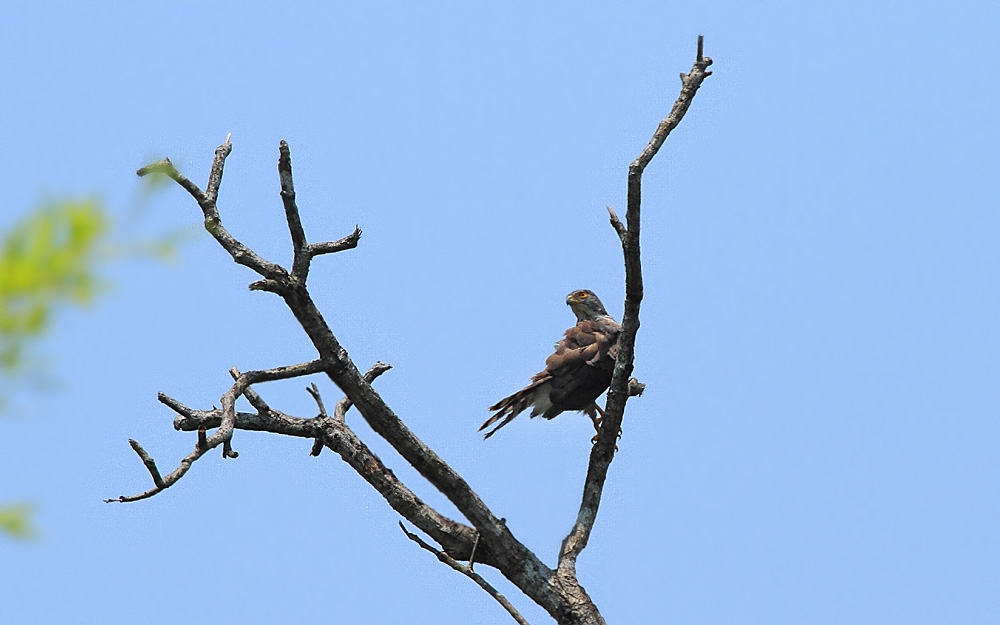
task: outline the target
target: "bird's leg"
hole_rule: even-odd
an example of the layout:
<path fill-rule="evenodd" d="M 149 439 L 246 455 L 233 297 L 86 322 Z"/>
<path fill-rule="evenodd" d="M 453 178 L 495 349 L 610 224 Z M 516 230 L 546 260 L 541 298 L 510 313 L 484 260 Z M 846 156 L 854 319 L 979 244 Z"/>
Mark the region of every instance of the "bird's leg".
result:
<path fill-rule="evenodd" d="M 596 444 L 600 432 L 601 426 L 604 416 L 604 412 L 595 401 L 594 406 L 601 417 L 592 416 L 591 418 L 595 428 L 596 433 L 592 439 L 592 444 Z M 623 435 L 620 427 L 616 437 L 616 440 L 620 439 Z M 618 449 L 617 444 L 615 448 L 616 452 Z"/>
<path fill-rule="evenodd" d="M 592 440 L 592 444 L 596 444 L 598 436 L 600 432 L 601 424 L 604 416 L 604 412 L 596 402 L 594 402 L 593 406 L 600 415 L 598 418 L 598 416 L 590 415 L 596 432 Z"/>

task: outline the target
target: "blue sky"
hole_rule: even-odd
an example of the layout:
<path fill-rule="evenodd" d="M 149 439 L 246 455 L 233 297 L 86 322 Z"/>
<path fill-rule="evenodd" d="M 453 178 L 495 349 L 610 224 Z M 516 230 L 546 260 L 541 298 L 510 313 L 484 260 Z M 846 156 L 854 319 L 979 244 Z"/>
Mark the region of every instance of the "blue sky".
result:
<path fill-rule="evenodd" d="M 521 539 L 551 565 L 578 507 L 592 431 L 586 417 L 568 414 L 548 423 L 519 418 L 485 444 L 475 431 L 493 401 L 523 386 L 573 319 L 563 299 L 574 288 L 591 288 L 620 319 L 623 279 L 620 250 L 603 206 L 624 207 L 625 172 L 675 98 L 701 33 L 715 72 L 644 177 L 643 267 L 646 289 L 635 371 L 648 392 L 630 403 L 593 538 L 578 565 L 581 580 L 610 623 L 992 623 L 1000 612 L 998 322 L 998 6 L 994 3 L 387 3 L 262 5 L 9 3 L 0 10 L 0 132 L 5 224 L 46 197 L 99 195 L 117 216 L 123 240 L 198 225 L 198 207 L 177 187 L 145 197 L 134 169 L 165 155 L 202 185 L 215 147 L 231 132 L 234 140 L 218 204 L 229 230 L 268 258 L 285 264 L 290 257 L 275 168 L 279 139 L 290 142 L 302 217 L 311 240 L 338 239 L 359 224 L 365 233 L 357 250 L 318 260 L 310 277 L 313 295 L 359 367 L 381 359 L 395 366 L 376 387 L 416 433 L 464 475 Z M 254 278 L 202 235 L 171 264 L 132 262 L 109 267 L 114 289 L 92 309 L 64 314 L 44 347 L 59 385 L 0 418 L 0 501 L 34 500 L 43 537 L 31 543 L 0 542 L 0 623 L 352 622 L 361 623 L 508 623 L 510 618 L 480 589 L 407 541 L 386 504 L 332 453 L 309 457 L 310 442 L 237 432 L 238 460 L 204 457 L 177 486 L 146 502 L 106 506 L 100 499 L 145 490 L 150 478 L 125 441 L 139 439 L 165 472 L 193 447 L 192 435 L 176 433 L 157 390 L 198 408 L 219 403 L 233 365 L 245 370 L 306 361 L 314 354 L 277 298 L 245 289 Z M 419 495 L 451 515 L 453 509 L 351 413 L 349 423 Z M 302 379 L 257 388 L 274 407 L 305 417 L 316 412 Z M 492 570 L 483 571 L 534 624 L 550 620 Z M 317 379 L 329 406 L 340 396 L 330 383 Z"/>

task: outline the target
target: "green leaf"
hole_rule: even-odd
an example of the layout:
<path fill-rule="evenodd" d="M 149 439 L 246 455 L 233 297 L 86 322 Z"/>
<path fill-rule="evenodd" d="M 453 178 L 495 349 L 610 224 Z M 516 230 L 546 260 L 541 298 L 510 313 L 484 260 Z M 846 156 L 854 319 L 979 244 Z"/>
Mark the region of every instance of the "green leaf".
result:
<path fill-rule="evenodd" d="M 33 538 L 38 536 L 38 532 L 30 520 L 35 510 L 33 505 L 29 503 L 19 503 L 17 504 L 7 504 L 0 507 L 0 531 L 7 534 L 12 537 L 20 539 L 26 539 Z"/>
<path fill-rule="evenodd" d="M 106 235 L 108 219 L 102 206 L 95 200 L 66 200 L 46 204 L 17 223 L 4 235 L 0 247 L 0 373 L 14 373 L 23 362 L 24 344 L 47 330 L 56 308 L 67 303 L 77 305 L 89 303 L 100 292 L 102 284 L 97 275 L 98 250 Z"/>

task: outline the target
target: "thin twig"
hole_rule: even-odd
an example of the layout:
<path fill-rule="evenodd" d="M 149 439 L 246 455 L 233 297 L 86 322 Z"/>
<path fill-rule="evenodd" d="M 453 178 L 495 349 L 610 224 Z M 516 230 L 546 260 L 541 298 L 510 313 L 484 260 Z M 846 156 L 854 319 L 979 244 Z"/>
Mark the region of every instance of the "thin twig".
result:
<path fill-rule="evenodd" d="M 609 213 L 611 224 L 617 233 L 621 241 L 624 242 L 627 234 L 627 229 L 621 222 L 613 208 L 610 206 L 605 207 Z"/>
<path fill-rule="evenodd" d="M 475 561 L 476 550 L 479 544 L 479 534 L 477 530 L 475 540 L 472 547 L 471 553 L 469 557 L 467 568 L 471 571 L 473 568 Z"/>
<path fill-rule="evenodd" d="M 317 403 L 320 417 L 326 417 L 328 416 L 322 399 L 320 393 L 316 384 L 312 383 L 306 390 L 307 390 Z"/>
<path fill-rule="evenodd" d="M 320 455 L 325 445 L 324 441 L 320 436 L 314 439 L 313 445 L 310 451 L 310 455 L 315 457 Z"/>
<path fill-rule="evenodd" d="M 341 239 L 336 241 L 316 243 L 309 246 L 309 251 L 310 255 L 315 256 L 343 251 L 357 247 L 362 232 L 357 225 L 355 229 L 352 233 Z"/>
<path fill-rule="evenodd" d="M 216 201 L 221 183 L 223 174 L 224 163 L 226 158 L 232 150 L 232 145 L 230 141 L 232 135 L 229 132 L 224 142 L 216 150 L 205 194 L 208 201 L 214 205 Z"/>
<path fill-rule="evenodd" d="M 287 222 L 292 241 L 294 255 L 291 274 L 292 278 L 304 282 L 307 276 L 311 257 L 306 237 L 295 200 L 296 196 L 293 183 L 290 152 L 287 142 L 281 140 L 279 146 L 279 154 L 278 169 L 281 189 L 280 193 L 284 207 Z"/>
<path fill-rule="evenodd" d="M 530 625 L 505 597 L 483 578 L 472 570 L 471 566 L 462 565 L 446 553 L 436 549 L 424 541 L 417 535 L 408 531 L 401 521 L 399 525 L 406 536 L 424 549 L 436 555 L 440 561 L 473 580 L 505 609 L 519 625 Z"/>
<path fill-rule="evenodd" d="M 201 447 L 199 438 L 199 444 L 194 451 L 184 458 L 176 469 L 165 477 L 154 488 L 137 495 L 127 496 L 123 495 L 117 498 L 103 500 L 107 503 L 116 502 L 126 503 L 141 500 L 152 496 L 168 488 L 178 481 L 187 471 L 195 461 L 207 452 L 211 447 Z"/>
<path fill-rule="evenodd" d="M 150 473 L 156 487 L 163 488 L 163 480 L 157 468 L 153 459 L 142 447 L 138 442 L 129 438 L 129 442 L 134 451 L 138 454 L 140 458 Z"/>
<path fill-rule="evenodd" d="M 166 175 L 175 181 L 191 195 L 199 205 L 209 201 L 204 192 L 192 181 L 179 172 L 169 159 L 163 159 L 145 167 L 138 169 L 136 174 L 140 177 L 155 173 Z"/>
<path fill-rule="evenodd" d="M 306 389 L 314 399 L 318 406 L 319 414 L 317 418 L 324 419 L 329 418 L 317 385 L 311 382 L 311 385 Z M 314 440 L 313 446 L 310 452 L 310 456 L 319 456 L 325 446 L 323 436 L 317 436 Z"/>
<path fill-rule="evenodd" d="M 179 414 L 188 414 L 194 411 L 180 402 L 160 391 L 157 396 L 159 401 Z"/>
<path fill-rule="evenodd" d="M 378 361 L 364 374 L 363 378 L 369 385 L 378 377 L 393 367 L 380 361 Z M 342 421 L 345 419 L 346 414 L 353 405 L 349 397 L 346 396 L 337 402 L 335 408 L 333 418 Z"/>
<path fill-rule="evenodd" d="M 266 403 L 254 389 L 248 386 L 244 390 L 242 394 L 258 412 L 267 412 L 271 410 L 270 406 Z M 237 367 L 232 367 L 229 371 L 234 381 L 239 379 L 240 373 Z"/>
<path fill-rule="evenodd" d="M 249 290 L 254 291 L 263 291 L 272 292 L 280 295 L 286 290 L 287 284 L 284 280 L 272 280 L 266 279 L 253 282 L 249 285 Z"/>

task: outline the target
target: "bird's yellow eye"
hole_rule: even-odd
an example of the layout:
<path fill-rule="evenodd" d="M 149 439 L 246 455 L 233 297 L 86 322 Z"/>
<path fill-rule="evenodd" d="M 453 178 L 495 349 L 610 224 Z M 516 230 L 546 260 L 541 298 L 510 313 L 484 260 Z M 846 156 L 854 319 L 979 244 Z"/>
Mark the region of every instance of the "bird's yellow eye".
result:
<path fill-rule="evenodd" d="M 585 292 L 582 292 L 578 293 L 578 298 L 581 299 L 586 299 L 588 296 L 589 295 Z"/>

